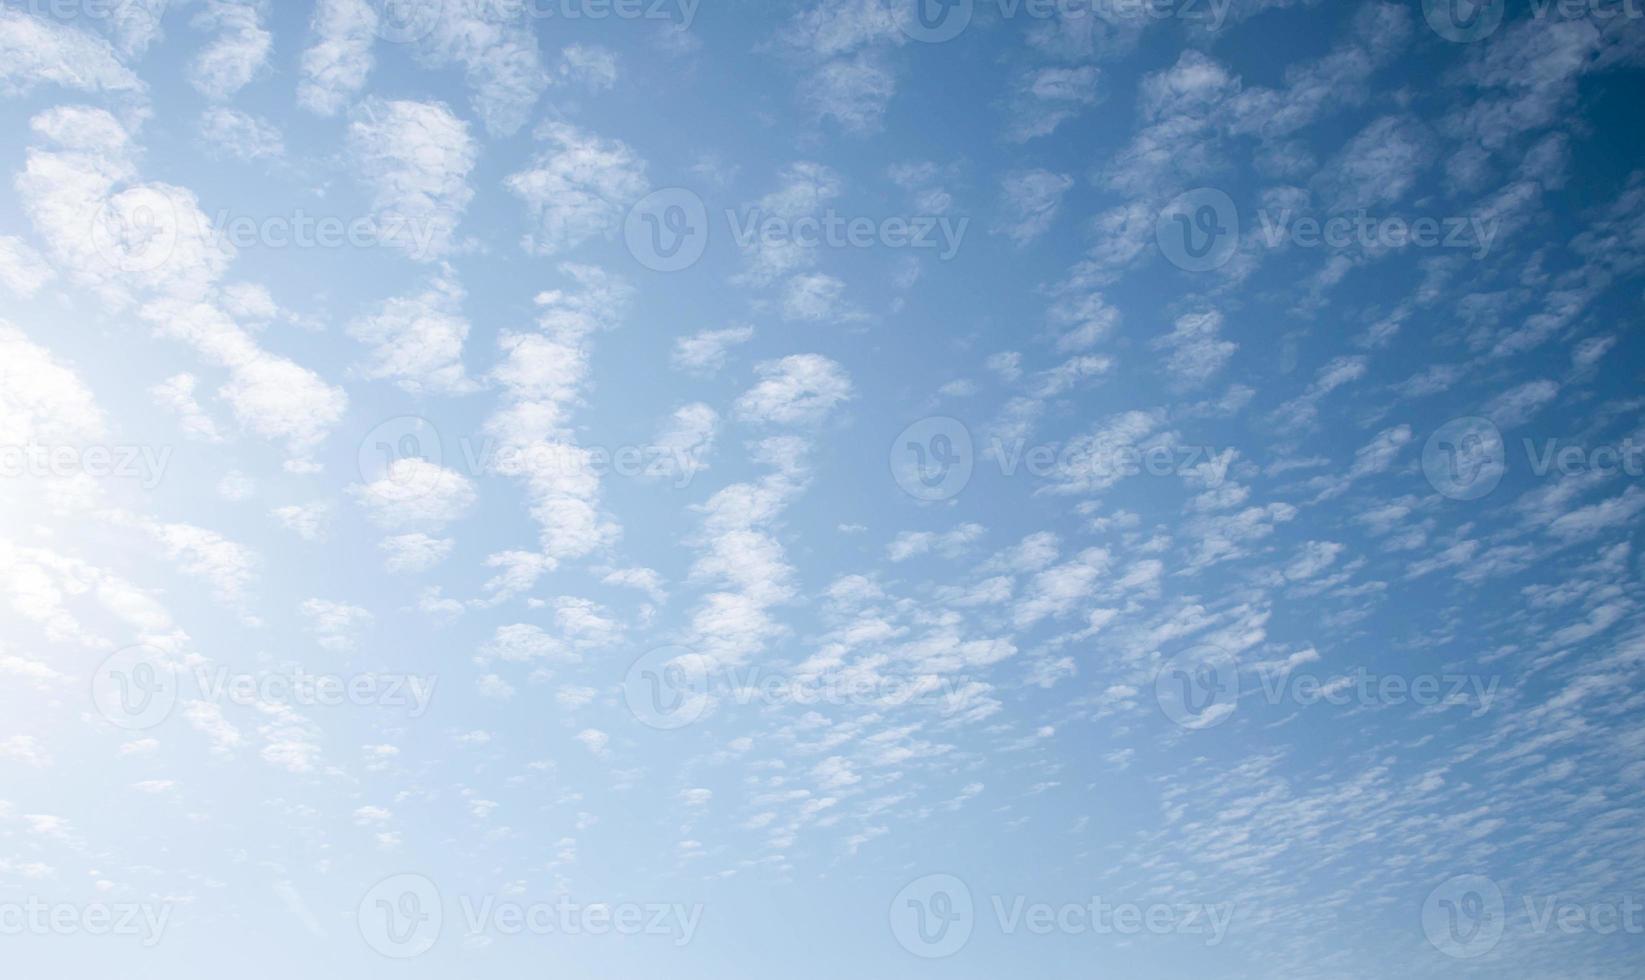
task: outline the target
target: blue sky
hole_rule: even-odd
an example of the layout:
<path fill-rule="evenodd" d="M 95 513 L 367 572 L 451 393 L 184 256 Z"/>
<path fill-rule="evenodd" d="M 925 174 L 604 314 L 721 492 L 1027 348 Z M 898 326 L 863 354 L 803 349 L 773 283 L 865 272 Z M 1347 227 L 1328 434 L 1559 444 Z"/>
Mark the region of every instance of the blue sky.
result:
<path fill-rule="evenodd" d="M 1639 338 L 1645 207 L 1638 103 L 1645 13 L 1636 3 L 926 0 L 404 0 L 3 0 L 0 20 L 0 604 L 0 955 L 26 972 L 71 976 L 487 976 L 1612 977 L 1637 975 L 1645 941 L 1640 513 L 1645 505 Z"/>

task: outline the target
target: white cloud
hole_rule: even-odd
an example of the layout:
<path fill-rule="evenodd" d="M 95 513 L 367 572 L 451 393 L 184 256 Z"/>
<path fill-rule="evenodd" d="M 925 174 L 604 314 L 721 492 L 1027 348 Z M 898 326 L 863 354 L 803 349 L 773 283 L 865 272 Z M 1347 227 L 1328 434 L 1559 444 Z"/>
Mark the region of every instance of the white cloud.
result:
<path fill-rule="evenodd" d="M 221 442 L 222 437 L 213 421 L 198 404 L 194 397 L 197 380 L 193 375 L 185 372 L 171 377 L 149 390 L 156 404 L 173 412 L 178 418 L 185 435 L 209 442 Z"/>
<path fill-rule="evenodd" d="M 537 138 L 550 146 L 535 156 L 529 167 L 506 178 L 505 186 L 526 203 L 535 228 L 526 238 L 527 249 L 549 256 L 574 247 L 590 239 L 608 237 L 616 232 L 630 206 L 647 192 L 646 164 L 622 141 L 605 139 L 563 122 L 547 122 L 538 129 Z"/>
<path fill-rule="evenodd" d="M 297 98 L 300 105 L 320 115 L 333 116 L 349 104 L 363 89 L 374 64 L 372 51 L 379 25 L 379 15 L 367 0 L 317 0 L 312 21 L 313 44 L 303 52 Z"/>
<path fill-rule="evenodd" d="M 671 362 L 677 368 L 693 373 L 714 374 L 724 366 L 728 351 L 733 347 L 747 342 L 753 338 L 755 332 L 752 326 L 742 325 L 719 330 L 707 330 L 677 339 L 672 353 Z"/>
<path fill-rule="evenodd" d="M 393 461 L 375 482 L 351 488 L 351 493 L 367 509 L 372 520 L 383 527 L 426 526 L 432 528 L 442 527 L 460 518 L 478 498 L 473 482 L 458 472 L 417 457 L 407 457 Z"/>
<path fill-rule="evenodd" d="M 476 163 L 479 150 L 465 123 L 440 103 L 369 99 L 356 110 L 349 128 L 348 143 L 356 170 L 373 192 L 373 214 L 381 240 L 406 250 L 415 261 L 431 261 L 453 251 L 455 230 L 474 194 L 467 180 Z"/>
<path fill-rule="evenodd" d="M 461 355 L 471 327 L 460 311 L 464 293 L 449 269 L 431 281 L 428 289 L 417 295 L 389 299 L 377 312 L 352 322 L 347 331 L 352 338 L 371 347 L 369 361 L 359 369 L 365 377 L 375 380 L 393 380 L 400 388 L 413 394 L 433 393 L 458 394 L 474 391 L 477 386 L 466 374 Z"/>
<path fill-rule="evenodd" d="M 842 367 L 831 359 L 816 354 L 790 355 L 778 361 L 767 361 L 756 366 L 756 372 L 762 380 L 737 400 L 737 413 L 743 420 L 763 424 L 794 425 L 819 423 L 839 404 L 852 396 L 852 386 Z"/>
<path fill-rule="evenodd" d="M 266 120 L 235 109 L 215 105 L 202 113 L 200 123 L 201 140 L 213 155 L 246 161 L 277 160 L 286 156 L 283 138 L 278 128 Z"/>
<path fill-rule="evenodd" d="M 308 622 L 308 629 L 315 635 L 320 646 L 334 652 L 349 652 L 355 648 L 358 633 L 374 621 L 374 617 L 365 609 L 352 605 L 314 598 L 301 602 L 298 611 Z"/>
<path fill-rule="evenodd" d="M 217 36 L 199 51 L 188 70 L 190 82 L 202 94 L 216 101 L 227 100 L 251 81 L 266 64 L 273 47 L 272 33 L 263 25 L 263 6 L 259 3 L 228 0 L 205 0 L 205 5 L 195 17 L 193 22 L 196 29 L 218 31 Z"/>
<path fill-rule="evenodd" d="M 385 555 L 385 569 L 394 573 L 415 573 L 425 571 L 437 565 L 449 556 L 454 545 L 452 539 L 437 539 L 418 531 L 386 538 L 378 545 Z"/>

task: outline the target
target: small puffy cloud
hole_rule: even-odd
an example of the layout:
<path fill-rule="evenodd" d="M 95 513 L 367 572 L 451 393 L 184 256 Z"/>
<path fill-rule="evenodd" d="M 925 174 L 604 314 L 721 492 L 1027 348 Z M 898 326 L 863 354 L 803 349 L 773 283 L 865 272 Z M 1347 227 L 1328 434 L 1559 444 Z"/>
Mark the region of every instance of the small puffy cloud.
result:
<path fill-rule="evenodd" d="M 382 476 L 373 483 L 352 487 L 351 492 L 366 509 L 374 522 L 385 527 L 413 527 L 421 525 L 433 528 L 443 527 L 461 517 L 478 498 L 474 482 L 455 471 L 416 457 L 397 459 L 387 466 Z"/>
<path fill-rule="evenodd" d="M 729 350 L 752 339 L 755 331 L 751 326 L 741 325 L 719 330 L 707 330 L 677 339 L 672 353 L 671 362 L 676 368 L 694 373 L 713 374 L 723 367 Z"/>
<path fill-rule="evenodd" d="M 1024 245 L 1043 234 L 1049 229 L 1059 213 L 1063 196 L 1074 185 L 1071 177 L 1041 169 L 1008 173 L 1002 180 L 1001 214 L 995 229 L 1019 245 Z"/>
<path fill-rule="evenodd" d="M 431 261 L 452 251 L 455 230 L 474 193 L 467 180 L 479 153 L 466 124 L 442 104 L 404 100 L 388 101 L 371 98 L 356 111 L 347 138 L 357 174 L 372 189 L 374 217 L 381 240 L 406 250 L 414 260 Z"/>
<path fill-rule="evenodd" d="M 391 380 L 402 389 L 413 394 L 433 393 L 458 394 L 474 391 L 478 386 L 467 376 L 462 360 L 463 346 L 471 329 L 460 308 L 464 293 L 453 279 L 444 275 L 433 280 L 428 289 L 417 295 L 390 299 L 374 313 L 353 322 L 347 330 L 350 336 L 370 348 L 368 361 L 359 368 L 366 378 Z"/>
<path fill-rule="evenodd" d="M 188 79 L 198 92 L 216 101 L 225 101 L 250 82 L 266 64 L 273 47 L 272 33 L 262 24 L 264 8 L 259 4 L 209 0 L 192 21 L 197 29 L 217 31 L 216 37 L 202 47 L 188 68 Z"/>
<path fill-rule="evenodd" d="M 1218 311 L 1205 311 L 1179 316 L 1172 333 L 1155 341 L 1153 347 L 1166 352 L 1165 365 L 1174 385 L 1181 389 L 1203 385 L 1223 369 L 1237 348 L 1235 343 L 1221 339 L 1218 335 L 1224 319 Z"/>
<path fill-rule="evenodd" d="M 149 389 L 156 405 L 174 412 L 185 435 L 208 442 L 220 442 L 222 438 L 215 423 L 204 411 L 194 398 L 196 379 L 192 374 L 180 373 Z"/>
<path fill-rule="evenodd" d="M 802 354 L 762 363 L 755 368 L 762 380 L 737 400 L 736 409 L 739 417 L 746 421 L 763 424 L 797 425 L 818 423 L 839 404 L 852 396 L 852 385 L 842 367 L 833 360 L 818 354 Z"/>
<path fill-rule="evenodd" d="M 356 606 L 311 597 L 299 606 L 299 612 L 308 623 L 308 630 L 315 635 L 320 646 L 335 652 L 347 652 L 354 649 L 358 632 L 370 624 L 374 618 L 367 610 Z"/>
<path fill-rule="evenodd" d="M 367 0 L 317 0 L 312 21 L 313 41 L 302 55 L 297 97 L 299 104 L 310 111 L 327 116 L 335 115 L 362 91 L 374 63 L 372 51 L 379 25 L 379 15 Z"/>
<path fill-rule="evenodd" d="M 282 135 L 274 125 L 265 120 L 241 111 L 221 106 L 208 108 L 202 115 L 200 122 L 200 138 L 209 153 L 216 157 L 245 161 L 276 160 L 284 157 L 286 152 Z"/>
<path fill-rule="evenodd" d="M 647 193 L 646 165 L 623 141 L 608 140 L 563 122 L 548 122 L 539 129 L 537 137 L 549 146 L 534 157 L 529 167 L 506 178 L 505 186 L 526 204 L 535 228 L 526 238 L 526 248 L 539 254 L 552 255 L 591 239 L 614 235 L 629 206 Z"/>
<path fill-rule="evenodd" d="M 425 571 L 437 565 L 449 556 L 454 545 L 452 539 L 438 539 L 418 531 L 386 538 L 378 546 L 384 554 L 385 569 L 394 573 L 412 573 Z"/>
<path fill-rule="evenodd" d="M 290 505 L 277 507 L 270 514 L 285 527 L 305 541 L 319 541 L 325 537 L 326 526 L 331 518 L 332 508 L 330 504 L 323 502 L 317 502 L 305 505 Z"/>

